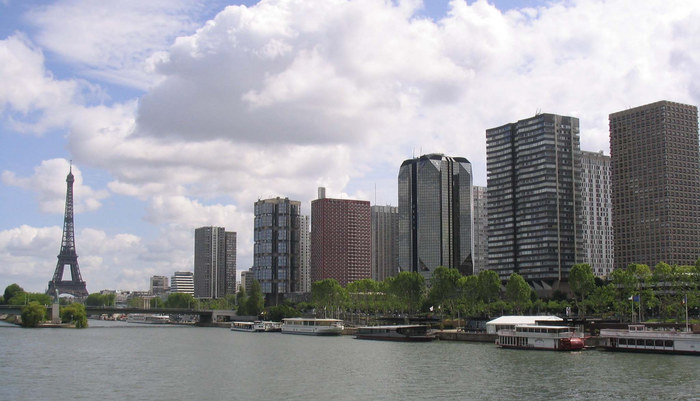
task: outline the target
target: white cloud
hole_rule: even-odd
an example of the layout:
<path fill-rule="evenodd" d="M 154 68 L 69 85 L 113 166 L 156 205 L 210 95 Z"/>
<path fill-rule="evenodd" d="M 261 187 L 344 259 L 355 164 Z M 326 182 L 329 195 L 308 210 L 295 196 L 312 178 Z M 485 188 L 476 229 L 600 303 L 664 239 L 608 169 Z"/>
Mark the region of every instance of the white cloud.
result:
<path fill-rule="evenodd" d="M 74 177 L 73 189 L 74 209 L 75 213 L 98 210 L 101 205 L 101 200 L 109 196 L 106 190 L 95 190 L 84 184 L 80 169 L 76 166 L 70 166 L 69 162 L 63 159 L 54 159 L 44 161 L 34 169 L 34 175 L 24 178 L 16 176 L 13 172 L 5 171 L 0 175 L 0 179 L 5 185 L 18 187 L 28 191 L 36 192 L 40 210 L 46 213 L 64 213 L 67 187 L 66 180 L 67 175 L 71 170 Z"/>
<path fill-rule="evenodd" d="M 575 1 L 503 13 L 484 1 L 452 0 L 449 14 L 437 21 L 414 16 L 418 2 L 266 0 L 253 7 L 229 7 L 195 30 L 185 5 L 166 12 L 170 3 L 128 4 L 119 7 L 100 2 L 61 1 L 31 13 L 40 29 L 36 45 L 23 34 L 0 41 L 0 78 L 9 85 L 0 86 L 0 111 L 18 127 L 35 132 L 63 126 L 68 132 L 67 146 L 77 164 L 107 171 L 113 179 L 107 187 L 114 193 L 146 200 L 142 219 L 158 228 L 153 240 L 137 234 L 102 238 L 102 242 L 117 241 L 121 253 L 96 246 L 81 254 L 95 274 L 110 272 L 118 285 L 144 287 L 143 277 L 191 268 L 192 232 L 197 226 L 218 225 L 239 233 L 239 268 L 250 266 L 252 237 L 252 203 L 259 198 L 285 196 L 302 201 L 305 209 L 320 185 L 336 196 L 372 199 L 376 183 L 378 204 L 396 204 L 396 177 L 401 161 L 419 153 L 440 152 L 472 161 L 476 184 L 486 185 L 484 130 L 546 111 L 580 117 L 582 149 L 608 150 L 607 114 L 660 99 L 700 104 L 699 4 L 694 1 Z M 37 191 L 43 210 L 62 211 L 66 165 L 64 160 L 51 174 L 43 163 L 31 178 L 17 178 L 15 173 L 4 171 L 3 183 Z M 151 87 L 142 99 L 96 107 L 90 99 L 102 96 L 102 89 L 80 79 L 97 75 Z M 43 64 L 46 49 L 90 70 L 86 77 L 55 79 Z M 81 186 L 84 208 L 94 210 L 106 193 Z M 124 19 L 115 39 L 104 33 Z M 52 22 L 60 15 L 66 18 L 61 24 Z M 89 237 L 99 238 L 100 227 Z"/>

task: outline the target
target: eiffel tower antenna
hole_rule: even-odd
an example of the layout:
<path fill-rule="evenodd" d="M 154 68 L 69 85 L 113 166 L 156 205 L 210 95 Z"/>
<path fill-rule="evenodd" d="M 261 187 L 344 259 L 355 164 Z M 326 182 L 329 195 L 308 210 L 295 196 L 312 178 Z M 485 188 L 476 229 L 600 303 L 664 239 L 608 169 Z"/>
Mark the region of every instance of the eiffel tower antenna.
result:
<path fill-rule="evenodd" d="M 72 173 L 72 161 L 71 159 L 69 173 L 66 179 L 67 185 L 64 220 L 61 248 L 53 278 L 49 283 L 47 294 L 58 297 L 58 295 L 66 293 L 78 297 L 85 297 L 89 294 L 86 288 L 86 283 L 82 280 L 77 259 L 78 258 L 75 246 L 73 208 L 73 189 L 74 177 Z M 71 274 L 71 280 L 63 280 L 64 268 L 69 266 Z"/>

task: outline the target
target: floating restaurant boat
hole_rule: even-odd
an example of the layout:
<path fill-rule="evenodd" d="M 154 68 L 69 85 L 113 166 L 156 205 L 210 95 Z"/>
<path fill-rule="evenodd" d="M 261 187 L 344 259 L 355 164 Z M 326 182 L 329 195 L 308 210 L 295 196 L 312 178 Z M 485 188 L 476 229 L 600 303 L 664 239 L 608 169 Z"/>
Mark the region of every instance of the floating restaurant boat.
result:
<path fill-rule="evenodd" d="M 168 315 L 148 314 L 133 313 L 128 315 L 126 321 L 129 323 L 155 324 L 166 324 L 170 323 L 170 319 Z"/>
<path fill-rule="evenodd" d="M 235 321 L 231 323 L 230 329 L 233 331 L 258 332 L 277 332 L 281 331 L 281 322 L 263 321 L 258 321 L 260 320 L 252 322 L 248 321 Z"/>
<path fill-rule="evenodd" d="M 686 331 L 652 330 L 643 325 L 629 325 L 627 330 L 621 329 L 600 329 L 600 336 L 603 340 L 603 349 L 614 351 L 679 354 L 690 355 L 700 355 L 700 334 Z"/>
<path fill-rule="evenodd" d="M 566 326 L 524 325 L 516 325 L 514 329 L 504 329 L 498 330 L 496 344 L 503 348 L 550 350 L 567 351 L 580 350 L 584 348 L 584 339 L 575 332 L 572 327 Z"/>
<path fill-rule="evenodd" d="M 429 327 L 424 325 L 396 325 L 394 326 L 373 326 L 359 327 L 355 337 L 357 339 L 394 341 L 411 342 L 426 342 L 434 340 L 437 337 L 429 332 Z"/>
<path fill-rule="evenodd" d="M 286 318 L 282 320 L 281 332 L 288 334 L 324 335 L 341 335 L 344 328 L 342 320 L 336 319 L 304 318 Z"/>

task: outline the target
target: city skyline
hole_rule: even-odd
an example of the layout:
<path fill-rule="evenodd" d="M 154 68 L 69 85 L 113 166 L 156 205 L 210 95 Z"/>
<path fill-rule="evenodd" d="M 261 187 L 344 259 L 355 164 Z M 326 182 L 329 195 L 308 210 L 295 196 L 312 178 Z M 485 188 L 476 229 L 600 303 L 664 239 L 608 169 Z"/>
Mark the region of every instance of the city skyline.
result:
<path fill-rule="evenodd" d="M 327 187 L 329 197 L 368 200 L 374 205 L 397 205 L 396 175 L 402 160 L 427 153 L 461 154 L 473 164 L 475 185 L 486 186 L 485 128 L 536 114 L 538 110 L 577 117 L 581 122 L 581 150 L 609 152 L 607 114 L 661 100 L 700 105 L 697 53 L 695 15 L 700 15 L 700 5 L 690 1 L 630 3 L 622 1 L 438 2 L 324 2 L 322 7 L 308 2 L 247 2 L 247 7 L 224 7 L 226 2 L 118 4 L 28 1 L 0 2 L 0 78 L 7 84 L 0 88 L 0 188 L 0 284 L 18 283 L 30 291 L 43 292 L 54 270 L 60 243 L 66 174 L 72 159 L 75 178 L 75 234 L 82 275 L 91 293 L 106 288 L 134 290 L 146 287 L 150 276 L 193 270 L 193 229 L 200 226 L 220 226 L 238 232 L 238 270 L 250 268 L 253 256 L 253 202 L 278 195 L 299 200 L 306 216 L 318 185 Z M 567 83 L 568 95 L 540 90 L 544 83 Z"/>

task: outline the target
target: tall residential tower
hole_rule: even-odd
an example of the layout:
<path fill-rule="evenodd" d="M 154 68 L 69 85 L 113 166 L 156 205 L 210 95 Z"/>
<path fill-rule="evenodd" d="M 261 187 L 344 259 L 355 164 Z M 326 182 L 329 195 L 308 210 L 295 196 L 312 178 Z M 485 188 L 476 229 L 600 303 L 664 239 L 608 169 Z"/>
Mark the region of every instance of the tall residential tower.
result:
<path fill-rule="evenodd" d="M 614 268 L 612 210 L 610 175 L 610 156 L 604 155 L 602 151 L 597 153 L 593 152 L 582 151 L 581 163 L 582 191 L 582 261 L 590 265 L 594 274 L 601 277 L 608 276 Z"/>
<path fill-rule="evenodd" d="M 700 255 L 700 160 L 697 107 L 668 101 L 654 103 L 610 114 L 609 118 L 612 173 L 612 193 L 615 264 L 617 268 L 636 263 L 654 266 L 659 262 L 682 265 L 692 265 Z"/>
<path fill-rule="evenodd" d="M 372 236 L 372 270 L 371 279 L 378 281 L 382 281 L 389 277 L 397 276 L 398 272 L 398 208 L 394 206 L 376 206 L 371 206 Z"/>
<path fill-rule="evenodd" d="M 214 227 L 210 226 L 195 229 L 194 268 L 194 296 L 198 298 L 221 298 L 228 294 L 235 294 L 236 260 L 236 233 L 225 231 L 225 227 Z"/>
<path fill-rule="evenodd" d="M 489 237 L 489 268 L 496 271 L 502 280 L 506 280 L 512 272 L 520 274 L 538 290 L 550 291 L 557 288 L 561 282 L 568 279 L 568 271 L 578 260 L 581 238 L 581 227 L 579 122 L 578 118 L 549 114 L 539 114 L 533 117 L 486 130 L 487 154 Z"/>

